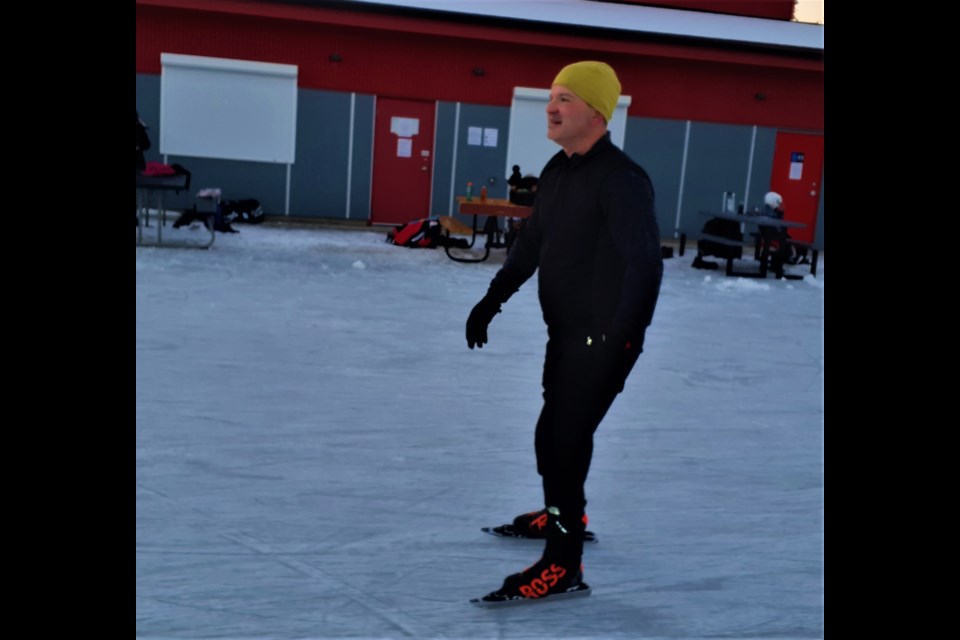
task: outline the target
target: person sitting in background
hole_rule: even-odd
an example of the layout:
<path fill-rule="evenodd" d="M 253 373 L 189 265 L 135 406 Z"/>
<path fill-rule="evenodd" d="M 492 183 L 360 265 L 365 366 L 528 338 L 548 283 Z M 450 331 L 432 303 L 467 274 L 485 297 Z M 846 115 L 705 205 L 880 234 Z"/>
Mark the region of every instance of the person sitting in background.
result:
<path fill-rule="evenodd" d="M 513 204 L 525 206 L 532 206 L 538 182 L 538 178 L 532 174 L 528 174 L 524 176 L 520 176 L 520 169 L 518 165 L 514 165 L 512 174 L 508 182 L 510 186 L 509 197 L 509 201 Z"/>
<path fill-rule="evenodd" d="M 527 174 L 521 179 L 519 192 L 528 192 L 534 194 L 530 196 L 532 206 L 532 201 L 535 196 L 538 186 L 539 179 L 532 174 Z"/>
<path fill-rule="evenodd" d="M 512 169 L 512 173 L 508 179 L 509 189 L 512 203 L 512 196 L 520 187 L 522 176 L 519 165 L 513 165 Z"/>
<path fill-rule="evenodd" d="M 809 264 L 807 257 L 807 248 L 799 247 L 779 240 L 790 240 L 791 238 L 785 227 L 778 227 L 760 226 L 760 232 L 767 235 L 774 234 L 777 240 L 777 250 L 773 256 L 774 262 L 794 264 Z M 764 216 L 783 220 L 785 211 L 782 197 L 779 193 L 770 191 L 764 197 Z"/>
<path fill-rule="evenodd" d="M 519 165 L 513 165 L 511 175 L 508 180 L 509 188 L 509 203 L 525 206 L 532 206 L 538 182 L 537 178 L 530 174 L 522 177 Z M 504 237 L 506 247 L 509 252 L 514 240 L 524 223 L 525 219 L 521 218 L 507 217 L 506 222 L 506 229 Z"/>

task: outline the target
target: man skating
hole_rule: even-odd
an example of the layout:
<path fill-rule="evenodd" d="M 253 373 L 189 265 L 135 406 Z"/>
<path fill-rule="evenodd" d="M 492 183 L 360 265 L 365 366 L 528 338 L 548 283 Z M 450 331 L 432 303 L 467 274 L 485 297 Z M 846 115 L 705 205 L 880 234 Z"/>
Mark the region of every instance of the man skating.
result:
<path fill-rule="evenodd" d="M 620 95 L 621 85 L 613 69 L 603 62 L 585 61 L 565 66 L 554 79 L 546 109 L 548 137 L 563 149 L 548 162 L 541 173 L 533 211 L 514 242 L 503 267 L 495 275 L 484 298 L 472 309 L 465 327 L 469 349 L 486 344 L 488 326 L 501 307 L 534 273 L 538 271 L 538 295 L 548 335 L 543 373 L 543 406 L 535 430 L 535 453 L 544 493 L 544 508 L 517 517 L 512 525 L 518 533 L 528 526 L 529 537 L 541 537 L 546 541 L 542 557 L 530 567 L 507 577 L 500 588 L 477 600 L 479 604 L 536 600 L 563 594 L 588 595 L 581 564 L 586 523 L 584 486 L 592 457 L 593 436 L 638 358 L 658 299 L 663 270 L 652 183 L 644 170 L 611 142 L 607 126 Z"/>

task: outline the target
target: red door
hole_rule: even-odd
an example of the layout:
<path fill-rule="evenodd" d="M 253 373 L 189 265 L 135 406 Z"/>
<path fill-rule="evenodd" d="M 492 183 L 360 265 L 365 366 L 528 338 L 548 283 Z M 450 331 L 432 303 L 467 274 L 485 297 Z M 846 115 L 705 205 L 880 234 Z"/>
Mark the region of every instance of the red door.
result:
<path fill-rule="evenodd" d="M 817 214 L 820 199 L 824 144 L 822 135 L 779 132 L 776 139 L 770 189 L 782 195 L 785 213 L 784 219 L 805 223 L 806 227 L 789 230 L 790 236 L 799 241 L 812 242 L 815 237 Z"/>
<path fill-rule="evenodd" d="M 371 223 L 398 225 L 414 220 L 429 217 L 433 166 L 435 102 L 378 97 L 376 102 L 371 207 Z"/>

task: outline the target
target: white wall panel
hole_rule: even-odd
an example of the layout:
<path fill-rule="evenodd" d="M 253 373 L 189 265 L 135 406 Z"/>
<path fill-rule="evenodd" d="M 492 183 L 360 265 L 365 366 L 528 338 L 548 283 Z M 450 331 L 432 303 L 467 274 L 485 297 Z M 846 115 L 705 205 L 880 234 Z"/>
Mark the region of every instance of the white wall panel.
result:
<path fill-rule="evenodd" d="M 515 87 L 510 114 L 509 134 L 507 145 L 507 162 L 504 175 L 511 175 L 513 165 L 519 165 L 522 175 L 530 174 L 538 176 L 549 159 L 561 149 L 556 143 L 547 138 L 547 121 L 545 109 L 551 92 L 547 89 Z M 621 96 L 611 120 L 608 124 L 612 142 L 623 149 L 627 120 L 627 110 L 632 100 L 630 96 Z"/>
<path fill-rule="evenodd" d="M 292 164 L 295 156 L 297 92 L 297 66 L 250 61 L 161 53 L 160 154 Z"/>

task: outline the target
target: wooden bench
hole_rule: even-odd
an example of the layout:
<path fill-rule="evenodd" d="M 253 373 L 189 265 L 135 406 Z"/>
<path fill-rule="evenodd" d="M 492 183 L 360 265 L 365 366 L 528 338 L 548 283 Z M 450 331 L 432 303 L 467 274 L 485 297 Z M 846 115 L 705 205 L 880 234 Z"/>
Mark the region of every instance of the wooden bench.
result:
<path fill-rule="evenodd" d="M 439 222 L 442 228 L 446 231 L 448 235 L 453 234 L 469 236 L 473 235 L 473 230 L 463 223 L 452 216 L 439 216 Z"/>

